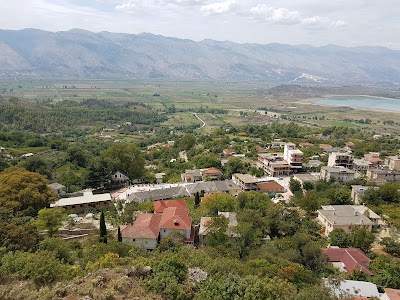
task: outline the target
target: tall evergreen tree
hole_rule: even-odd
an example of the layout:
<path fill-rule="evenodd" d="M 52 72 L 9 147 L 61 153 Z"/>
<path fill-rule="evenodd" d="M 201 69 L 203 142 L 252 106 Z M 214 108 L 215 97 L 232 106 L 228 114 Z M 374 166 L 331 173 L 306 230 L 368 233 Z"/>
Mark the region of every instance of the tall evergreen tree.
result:
<path fill-rule="evenodd" d="M 194 200 L 195 204 L 195 208 L 199 207 L 200 203 L 200 196 L 199 192 L 196 192 L 195 197 L 195 202 Z"/>
<path fill-rule="evenodd" d="M 105 221 L 104 211 L 102 210 L 100 217 L 100 242 L 105 243 L 107 243 L 107 231 Z"/>
<path fill-rule="evenodd" d="M 117 238 L 118 242 L 122 242 L 122 236 L 121 231 L 119 226 L 118 228 L 118 237 Z"/>

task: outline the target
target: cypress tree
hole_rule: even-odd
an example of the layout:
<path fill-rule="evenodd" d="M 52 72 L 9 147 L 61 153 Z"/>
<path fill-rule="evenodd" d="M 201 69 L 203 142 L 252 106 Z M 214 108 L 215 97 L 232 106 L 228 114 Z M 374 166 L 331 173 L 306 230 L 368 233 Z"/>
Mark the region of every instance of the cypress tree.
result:
<path fill-rule="evenodd" d="M 195 197 L 195 208 L 199 207 L 200 203 L 200 196 L 199 192 L 196 192 Z"/>
<path fill-rule="evenodd" d="M 118 239 L 117 237 L 118 241 L 118 242 L 122 242 L 122 236 L 121 231 L 119 226 L 118 229 Z"/>
<path fill-rule="evenodd" d="M 107 231 L 105 221 L 104 212 L 102 209 L 100 217 L 100 242 L 105 243 L 107 243 Z"/>

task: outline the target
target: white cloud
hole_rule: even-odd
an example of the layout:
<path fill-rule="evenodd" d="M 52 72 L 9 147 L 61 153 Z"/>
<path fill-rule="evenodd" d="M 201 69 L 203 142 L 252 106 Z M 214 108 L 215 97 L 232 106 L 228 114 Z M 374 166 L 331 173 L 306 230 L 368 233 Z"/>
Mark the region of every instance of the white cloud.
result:
<path fill-rule="evenodd" d="M 297 11 L 292 11 L 286 8 L 280 8 L 276 9 L 272 7 L 268 7 L 265 3 L 251 8 L 250 12 L 253 17 L 261 19 L 272 23 L 295 24 L 300 22 L 300 13 Z"/>
<path fill-rule="evenodd" d="M 224 14 L 232 11 L 236 8 L 238 7 L 238 2 L 234 0 L 227 0 L 224 2 L 220 2 L 203 5 L 200 9 L 203 13 L 207 15 L 212 14 Z"/>
<path fill-rule="evenodd" d="M 270 7 L 265 4 L 261 4 L 251 8 L 250 11 L 250 15 L 254 18 L 260 19 L 270 23 L 283 24 L 289 25 L 296 24 L 301 24 L 314 27 L 321 27 L 334 28 L 341 27 L 347 25 L 346 21 L 340 20 L 333 20 L 329 18 L 317 16 L 307 17 L 302 16 L 297 10 L 290 10 L 286 8 L 278 8 Z"/>

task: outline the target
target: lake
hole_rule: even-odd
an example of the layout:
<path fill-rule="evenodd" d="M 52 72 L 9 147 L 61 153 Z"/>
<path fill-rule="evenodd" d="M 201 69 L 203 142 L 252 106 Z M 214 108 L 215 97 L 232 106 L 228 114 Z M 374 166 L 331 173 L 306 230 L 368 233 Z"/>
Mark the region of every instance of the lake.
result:
<path fill-rule="evenodd" d="M 397 100 L 385 98 L 380 98 L 364 96 L 334 96 L 327 98 L 316 101 L 316 104 L 322 105 L 335 106 L 347 106 L 353 108 L 370 109 L 383 110 L 400 111 L 400 100 Z"/>

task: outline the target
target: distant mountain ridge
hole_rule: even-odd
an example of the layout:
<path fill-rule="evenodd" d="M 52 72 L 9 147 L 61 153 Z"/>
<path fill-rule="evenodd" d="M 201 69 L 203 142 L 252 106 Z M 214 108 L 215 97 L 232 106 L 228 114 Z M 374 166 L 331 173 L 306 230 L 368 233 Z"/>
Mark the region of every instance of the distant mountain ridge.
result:
<path fill-rule="evenodd" d="M 306 45 L 262 44 L 239 44 L 231 42 L 222 42 L 211 40 L 195 41 L 148 34 L 127 34 L 103 32 L 97 33 L 79 29 L 61 32 L 50 32 L 34 29 L 14 30 L 0 30 L 0 75 L 5 76 L 20 74 L 32 76 L 120 77 L 183 79 L 246 80 L 263 80 L 273 82 L 287 82 L 292 81 L 298 83 L 309 82 L 338 83 L 371 83 L 386 82 L 396 84 L 400 83 L 400 51 L 379 47 L 358 47 L 350 48 L 332 45 L 317 47 Z"/>

